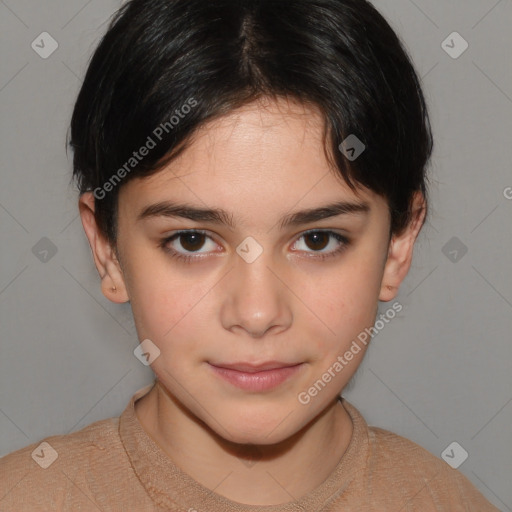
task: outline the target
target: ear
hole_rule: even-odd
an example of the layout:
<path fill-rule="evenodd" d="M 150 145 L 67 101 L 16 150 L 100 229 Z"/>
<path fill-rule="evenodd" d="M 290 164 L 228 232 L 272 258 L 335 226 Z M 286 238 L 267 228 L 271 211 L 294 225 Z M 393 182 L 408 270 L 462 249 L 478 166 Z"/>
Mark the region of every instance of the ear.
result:
<path fill-rule="evenodd" d="M 129 301 L 129 297 L 127 292 L 122 269 L 114 249 L 100 231 L 97 225 L 94 213 L 95 211 L 95 199 L 92 192 L 86 192 L 79 198 L 79 208 L 82 224 L 90 245 L 94 260 L 95 265 L 101 278 L 101 285 L 104 296 L 113 302 L 118 303 L 123 303 Z"/>
<path fill-rule="evenodd" d="M 424 197 L 422 193 L 418 191 L 414 194 L 412 206 L 412 219 L 401 235 L 393 236 L 389 246 L 387 260 L 385 265 L 379 298 L 382 301 L 389 301 L 396 297 L 398 293 L 400 285 L 406 276 L 410 268 L 413 255 L 413 247 L 424 221 L 426 213 L 426 205 Z"/>

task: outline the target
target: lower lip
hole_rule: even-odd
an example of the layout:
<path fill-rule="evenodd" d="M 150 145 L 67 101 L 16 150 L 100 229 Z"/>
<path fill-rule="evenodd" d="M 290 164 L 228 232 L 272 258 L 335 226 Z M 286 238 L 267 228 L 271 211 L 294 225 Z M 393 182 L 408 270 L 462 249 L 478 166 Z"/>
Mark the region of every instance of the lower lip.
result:
<path fill-rule="evenodd" d="M 299 364 L 294 366 L 275 369 L 251 373 L 218 367 L 210 365 L 216 374 L 228 382 L 235 386 L 248 391 L 265 391 L 276 387 L 283 383 L 299 371 L 303 365 Z"/>

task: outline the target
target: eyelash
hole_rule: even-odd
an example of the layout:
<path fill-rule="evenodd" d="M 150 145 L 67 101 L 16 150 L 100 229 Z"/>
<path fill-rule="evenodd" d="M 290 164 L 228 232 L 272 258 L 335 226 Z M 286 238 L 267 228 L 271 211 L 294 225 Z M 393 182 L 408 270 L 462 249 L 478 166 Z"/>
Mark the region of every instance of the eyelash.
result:
<path fill-rule="evenodd" d="M 164 239 L 160 242 L 159 247 L 172 257 L 184 263 L 192 263 L 195 261 L 203 259 L 203 256 L 188 256 L 178 252 L 168 246 L 168 244 L 183 235 L 192 234 L 199 234 L 204 235 L 211 239 L 207 232 L 200 230 L 187 230 L 177 232 L 171 236 Z M 318 253 L 318 256 L 306 256 L 309 258 L 317 259 L 323 261 L 341 254 L 350 244 L 350 240 L 344 236 L 333 231 L 316 229 L 304 232 L 297 240 L 297 241 L 308 235 L 319 233 L 327 234 L 335 238 L 341 244 L 340 247 L 333 251 L 326 253 Z"/>

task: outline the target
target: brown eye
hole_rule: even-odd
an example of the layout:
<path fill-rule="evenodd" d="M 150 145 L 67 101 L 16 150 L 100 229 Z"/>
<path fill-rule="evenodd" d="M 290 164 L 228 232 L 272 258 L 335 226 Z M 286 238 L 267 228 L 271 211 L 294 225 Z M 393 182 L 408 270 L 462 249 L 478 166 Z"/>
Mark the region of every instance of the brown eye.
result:
<path fill-rule="evenodd" d="M 323 249 L 327 246 L 329 242 L 331 237 L 330 237 L 329 233 L 323 232 L 313 232 L 305 235 L 305 240 L 311 241 L 311 243 L 307 243 L 308 247 L 316 251 L 319 251 Z"/>
<path fill-rule="evenodd" d="M 191 233 L 185 233 L 179 234 L 176 238 L 180 239 L 180 245 L 187 251 L 193 252 L 198 250 L 204 245 L 204 241 L 206 237 L 203 233 L 193 232 Z"/>
<path fill-rule="evenodd" d="M 177 232 L 173 235 L 162 240 L 159 246 L 167 253 L 173 257 L 186 262 L 202 259 L 208 255 L 208 252 L 213 252 L 217 246 L 213 240 L 206 232 L 195 230 Z M 210 242 L 210 247 L 207 246 Z"/>
<path fill-rule="evenodd" d="M 306 253 L 307 257 L 313 257 L 321 260 L 339 255 L 350 245 L 350 240 L 344 236 L 332 231 L 326 231 L 312 230 L 302 234 L 302 236 L 295 242 L 294 246 L 299 245 L 298 251 Z M 300 247 L 301 244 L 306 247 Z"/>

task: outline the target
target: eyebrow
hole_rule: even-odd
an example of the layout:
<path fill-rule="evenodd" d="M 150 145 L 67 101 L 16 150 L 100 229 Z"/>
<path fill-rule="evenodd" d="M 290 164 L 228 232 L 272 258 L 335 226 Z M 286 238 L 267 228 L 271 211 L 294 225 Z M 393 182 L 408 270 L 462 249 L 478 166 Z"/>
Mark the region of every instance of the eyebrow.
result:
<path fill-rule="evenodd" d="M 216 224 L 223 224 L 233 229 L 235 228 L 235 223 L 231 214 L 224 210 L 219 208 L 200 208 L 187 204 L 182 204 L 169 201 L 163 201 L 144 207 L 137 217 L 137 222 L 147 219 L 161 216 L 175 218 L 182 218 L 198 222 L 206 222 Z M 342 215 L 346 215 L 367 214 L 370 210 L 369 204 L 365 202 L 351 202 L 341 201 L 315 208 L 303 210 L 289 214 L 281 218 L 279 222 L 280 230 L 288 227 L 301 225 L 319 221 L 325 219 Z"/>

